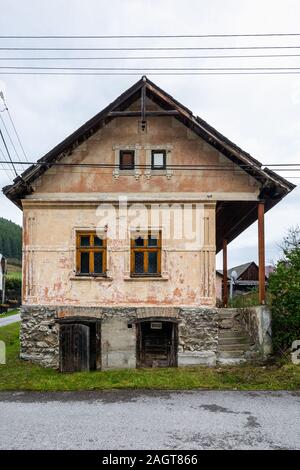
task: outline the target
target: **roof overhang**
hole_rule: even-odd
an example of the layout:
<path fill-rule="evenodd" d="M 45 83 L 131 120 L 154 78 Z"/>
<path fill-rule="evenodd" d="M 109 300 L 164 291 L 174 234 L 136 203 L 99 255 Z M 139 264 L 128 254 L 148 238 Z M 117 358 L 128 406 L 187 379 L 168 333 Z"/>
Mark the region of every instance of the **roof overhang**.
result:
<path fill-rule="evenodd" d="M 163 110 L 161 115 L 173 116 L 209 144 L 258 181 L 260 186 L 259 200 L 264 200 L 266 212 L 276 204 L 296 186 L 267 168 L 263 168 L 261 163 L 221 134 L 198 116 L 194 116 L 192 112 L 148 79 L 143 77 L 109 105 L 46 154 L 14 180 L 13 184 L 3 188 L 3 192 L 13 203 L 22 208 L 21 200 L 33 192 L 32 183 L 53 165 L 72 153 L 74 149 L 118 116 L 125 115 L 129 117 L 130 113 L 123 112 L 139 98 L 143 101 L 147 96 Z M 257 220 L 257 201 L 224 201 L 218 203 L 217 208 L 216 233 L 217 237 L 217 252 L 222 248 L 222 240 L 226 238 L 228 243 Z M 134 112 L 130 116 L 135 117 L 140 113 Z M 141 108 L 141 118 L 143 118 L 143 108 Z"/>

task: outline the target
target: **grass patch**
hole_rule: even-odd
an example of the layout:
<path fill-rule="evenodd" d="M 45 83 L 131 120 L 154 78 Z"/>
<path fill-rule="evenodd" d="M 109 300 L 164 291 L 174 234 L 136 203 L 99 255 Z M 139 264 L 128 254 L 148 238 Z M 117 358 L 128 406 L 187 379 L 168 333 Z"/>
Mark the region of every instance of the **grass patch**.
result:
<path fill-rule="evenodd" d="M 19 313 L 19 310 L 17 309 L 13 309 L 15 310 L 12 310 L 4 314 L 0 314 L 0 319 L 8 317 Z"/>
<path fill-rule="evenodd" d="M 7 279 L 15 279 L 22 280 L 22 272 L 20 271 L 10 271 L 12 272 L 8 272 L 6 276 Z"/>
<path fill-rule="evenodd" d="M 85 390 L 130 389 L 190 390 L 195 389 L 238 390 L 300 390 L 300 366 L 286 363 L 266 366 L 243 365 L 239 366 L 229 366 L 214 368 L 196 367 L 154 369 L 129 369 L 97 372 L 62 374 L 54 370 L 41 367 L 19 359 L 19 322 L 0 328 L 0 339 L 6 342 L 7 365 L 0 365 L 0 390 L 70 391 Z"/>
<path fill-rule="evenodd" d="M 228 300 L 228 307 L 233 308 L 244 308 L 261 305 L 260 304 L 258 291 L 257 290 L 253 290 L 251 291 L 243 294 L 237 295 Z M 270 303 L 270 295 L 267 291 L 266 294 L 266 304 L 269 305 Z"/>

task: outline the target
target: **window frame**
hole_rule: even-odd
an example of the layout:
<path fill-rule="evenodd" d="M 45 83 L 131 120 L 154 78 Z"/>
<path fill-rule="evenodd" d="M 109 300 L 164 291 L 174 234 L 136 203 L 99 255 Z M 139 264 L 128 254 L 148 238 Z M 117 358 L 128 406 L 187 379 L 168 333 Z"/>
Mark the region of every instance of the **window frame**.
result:
<path fill-rule="evenodd" d="M 95 230 L 81 230 L 76 232 L 76 275 L 78 276 L 107 277 L 107 241 L 106 236 L 103 235 L 102 239 L 102 246 L 95 246 L 94 242 L 94 238 L 96 237 L 100 238 Z M 81 272 L 81 253 L 89 253 L 89 273 L 85 273 Z M 96 253 L 102 253 L 102 273 L 95 272 L 94 265 L 94 256 L 90 255 Z M 83 246 L 80 244 L 82 235 L 83 236 L 89 237 L 89 246 Z"/>
<path fill-rule="evenodd" d="M 130 248 L 130 276 L 133 277 L 149 278 L 154 277 L 161 277 L 161 263 L 162 241 L 162 235 L 161 230 L 153 230 L 149 229 L 141 232 L 140 235 L 144 236 L 143 241 L 143 246 L 135 246 L 135 240 L 137 237 L 138 232 L 131 233 Z M 144 253 L 143 265 L 144 271 L 143 273 L 135 273 L 135 252 L 140 252 Z M 148 270 L 149 265 L 148 254 L 152 252 L 157 253 L 157 273 L 149 273 Z M 157 241 L 157 245 L 155 246 L 148 245 L 149 235 L 154 232 L 158 233 Z"/>
<path fill-rule="evenodd" d="M 122 171 L 134 171 L 135 169 L 135 158 L 136 160 L 135 154 L 135 150 L 131 149 L 125 150 L 127 149 L 124 149 L 119 151 L 119 170 Z M 124 154 L 131 154 L 133 157 L 133 165 L 132 167 L 124 166 L 122 162 L 122 159 Z"/>
<path fill-rule="evenodd" d="M 167 157 L 166 159 L 167 153 L 165 149 L 152 149 L 151 152 L 151 170 L 166 170 L 167 166 Z M 156 153 L 160 153 L 163 154 L 163 166 L 155 166 L 154 163 L 154 157 Z"/>

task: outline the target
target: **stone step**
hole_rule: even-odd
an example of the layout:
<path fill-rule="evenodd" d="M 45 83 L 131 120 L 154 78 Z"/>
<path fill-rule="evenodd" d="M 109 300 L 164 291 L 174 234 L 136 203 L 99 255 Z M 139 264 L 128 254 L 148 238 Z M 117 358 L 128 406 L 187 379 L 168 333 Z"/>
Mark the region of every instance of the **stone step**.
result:
<path fill-rule="evenodd" d="M 243 363 L 247 362 L 245 361 L 247 360 L 243 357 L 231 358 L 233 357 L 227 358 L 222 358 L 220 357 L 217 361 L 218 364 L 221 365 L 235 365 Z"/>
<path fill-rule="evenodd" d="M 232 343 L 230 344 L 219 344 L 219 350 L 222 351 L 245 351 L 249 349 L 250 343 Z"/>
<path fill-rule="evenodd" d="M 228 315 L 237 315 L 235 314 L 239 313 L 237 309 L 235 308 L 219 308 L 218 310 L 218 314 L 221 315 L 223 314 Z"/>
<path fill-rule="evenodd" d="M 250 344 L 250 341 L 248 337 L 246 336 L 237 336 L 223 337 L 223 338 L 219 336 L 219 345 L 238 344 Z"/>
<path fill-rule="evenodd" d="M 219 338 L 232 338 L 247 337 L 247 333 L 243 330 L 241 329 L 237 330 L 229 329 L 219 329 Z"/>
<path fill-rule="evenodd" d="M 234 318 L 237 314 L 237 312 L 231 313 L 233 312 L 221 312 L 223 313 L 218 313 L 217 317 L 219 318 L 217 319 L 229 319 Z"/>

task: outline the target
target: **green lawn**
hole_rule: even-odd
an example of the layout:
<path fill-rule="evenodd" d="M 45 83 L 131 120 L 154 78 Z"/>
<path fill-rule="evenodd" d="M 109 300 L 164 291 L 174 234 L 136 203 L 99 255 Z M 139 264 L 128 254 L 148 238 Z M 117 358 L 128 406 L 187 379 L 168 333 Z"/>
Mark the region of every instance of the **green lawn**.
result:
<path fill-rule="evenodd" d="M 19 311 L 18 309 L 13 309 L 15 310 L 12 310 L 4 314 L 0 314 L 0 319 L 8 317 L 16 314 L 20 312 Z"/>
<path fill-rule="evenodd" d="M 11 279 L 17 279 L 22 280 L 22 272 L 20 271 L 12 271 L 14 272 L 9 272 L 7 275 L 7 279 L 13 278 Z"/>
<path fill-rule="evenodd" d="M 274 365 L 265 367 L 248 365 L 212 368 L 200 367 L 157 369 L 133 369 L 83 373 L 63 374 L 51 369 L 45 369 L 36 365 L 18 359 L 19 347 L 19 322 L 0 328 L 0 340 L 6 341 L 7 365 L 0 365 L 0 390 L 34 390 L 47 391 L 121 389 L 154 389 L 177 390 L 205 389 L 236 390 L 300 390 L 300 366 L 289 364 Z"/>

